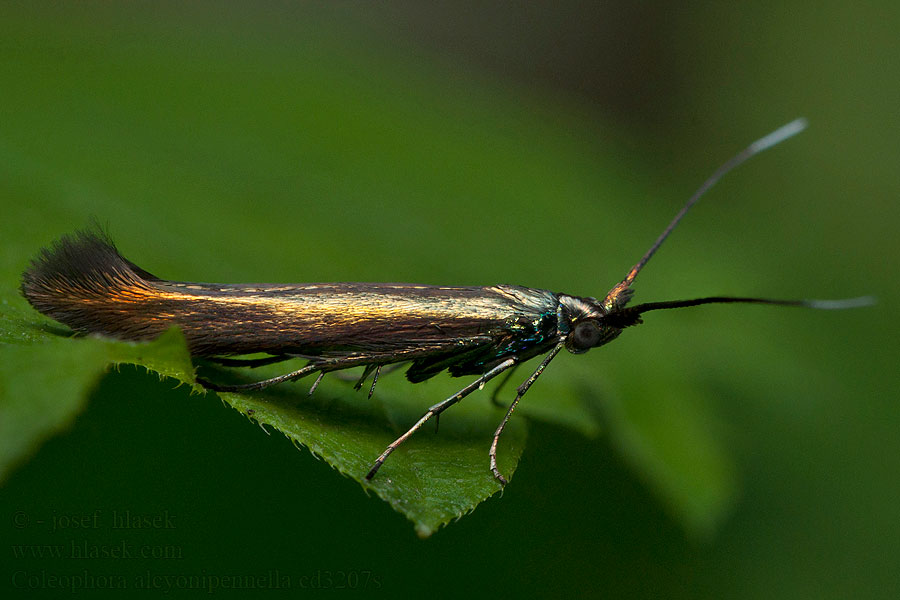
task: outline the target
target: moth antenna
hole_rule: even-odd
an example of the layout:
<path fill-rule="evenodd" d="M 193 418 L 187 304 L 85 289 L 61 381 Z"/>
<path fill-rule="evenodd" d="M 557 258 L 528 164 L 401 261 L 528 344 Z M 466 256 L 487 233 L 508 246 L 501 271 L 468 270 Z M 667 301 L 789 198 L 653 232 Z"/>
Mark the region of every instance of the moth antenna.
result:
<path fill-rule="evenodd" d="M 607 296 L 607 302 L 614 301 L 629 288 L 637 275 L 688 212 L 709 189 L 714 185 L 726 174 L 753 156 L 799 133 L 807 127 L 807 121 L 803 118 L 798 118 L 757 140 L 720 166 L 694 193 L 636 265 L 631 269 L 621 283 L 614 287 Z M 620 306 L 625 304 L 621 300 L 627 301 L 630 294 L 626 293 L 619 302 L 613 302 Z"/>
<path fill-rule="evenodd" d="M 745 297 L 715 296 L 684 300 L 643 303 L 626 309 L 622 312 L 635 316 L 649 311 L 667 309 L 679 308 L 709 304 L 735 303 L 754 304 L 763 304 L 785 306 L 793 306 L 823 310 L 840 310 L 870 306 L 876 304 L 876 299 L 872 296 L 863 296 L 854 298 L 826 300 L 815 299 L 788 300 L 764 298 Z"/>

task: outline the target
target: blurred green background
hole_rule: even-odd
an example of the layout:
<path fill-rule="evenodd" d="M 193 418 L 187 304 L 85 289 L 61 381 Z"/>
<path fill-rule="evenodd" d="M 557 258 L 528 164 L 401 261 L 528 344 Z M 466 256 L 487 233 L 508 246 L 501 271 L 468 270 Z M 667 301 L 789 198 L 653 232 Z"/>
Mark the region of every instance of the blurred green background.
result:
<path fill-rule="evenodd" d="M 14 573 L 36 574 L 39 589 L 53 573 L 261 575 L 335 588 L 341 583 L 380 592 L 561 597 L 895 598 L 900 590 L 900 416 L 898 405 L 897 239 L 900 189 L 900 17 L 895 3 L 690 3 L 556 3 L 552 5 L 388 2 L 363 6 L 347 3 L 72 5 L 5 3 L 0 10 L 0 282 L 4 313 L 37 318 L 14 292 L 21 272 L 38 247 L 99 217 L 127 257 L 162 277 L 211 281 L 405 281 L 463 285 L 513 283 L 583 295 L 603 295 L 635 262 L 691 192 L 718 164 L 750 141 L 800 115 L 810 119 L 811 129 L 730 175 L 700 204 L 636 282 L 637 299 L 649 301 L 724 293 L 789 297 L 879 296 L 878 306 L 851 312 L 820 312 L 754 307 L 715 307 L 649 315 L 645 325 L 582 357 L 560 356 L 525 400 L 535 406 L 527 446 L 511 486 L 425 541 L 388 506 L 277 434 L 267 436 L 233 411 L 141 368 L 121 367 L 99 380 L 82 415 L 9 476 L 0 495 L 1 538 L 22 545 L 117 542 L 110 531 L 52 531 L 33 520 L 114 510 L 176 515 L 176 529 L 126 532 L 128 543 L 180 548 L 180 560 L 81 561 L 16 557 L 7 545 L 2 586 L 21 592 Z M 539 415 L 553 404 L 548 390 L 573 380 L 593 400 L 604 427 L 593 438 Z M 709 491 L 694 503 L 684 489 Z M 443 380 L 434 393 L 459 384 Z"/>

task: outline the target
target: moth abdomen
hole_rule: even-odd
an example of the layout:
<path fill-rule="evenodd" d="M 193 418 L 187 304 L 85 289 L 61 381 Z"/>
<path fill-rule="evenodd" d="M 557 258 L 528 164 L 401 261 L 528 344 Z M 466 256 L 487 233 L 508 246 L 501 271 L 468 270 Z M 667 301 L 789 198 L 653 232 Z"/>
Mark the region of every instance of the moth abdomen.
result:
<path fill-rule="evenodd" d="M 159 279 L 127 260 L 119 253 L 111 240 L 98 228 L 64 236 L 51 247 L 43 249 L 31 263 L 23 275 L 21 291 L 30 304 L 39 311 L 80 332 L 97 332 L 127 339 L 146 339 L 162 332 L 166 326 L 155 327 L 152 321 L 134 321 L 133 316 L 141 312 L 144 304 L 159 293 L 152 283 Z"/>

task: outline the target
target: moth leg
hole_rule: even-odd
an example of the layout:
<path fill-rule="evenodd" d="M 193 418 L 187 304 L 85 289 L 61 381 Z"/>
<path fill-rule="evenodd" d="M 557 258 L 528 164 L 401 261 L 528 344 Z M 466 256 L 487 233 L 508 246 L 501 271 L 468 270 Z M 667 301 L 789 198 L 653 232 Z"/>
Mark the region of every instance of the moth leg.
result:
<path fill-rule="evenodd" d="M 246 367 L 253 368 L 285 361 L 295 357 L 281 354 L 271 356 L 253 359 L 239 359 L 224 357 L 207 357 L 206 360 L 228 367 Z"/>
<path fill-rule="evenodd" d="M 295 380 L 303 377 L 323 368 L 323 363 L 315 363 L 306 365 L 298 370 L 282 375 L 268 379 L 252 383 L 231 385 L 223 384 L 217 384 L 198 377 L 196 381 L 206 388 L 216 391 L 233 392 L 240 392 L 264 389 L 271 386 L 287 381 Z"/>
<path fill-rule="evenodd" d="M 280 383 L 297 380 L 317 371 L 321 372 L 311 391 L 314 391 L 325 372 L 337 371 L 350 368 L 364 364 L 358 357 L 354 359 L 332 359 L 318 360 L 309 363 L 297 370 L 272 378 L 252 383 L 231 385 L 214 383 L 199 377 L 195 380 L 205 387 L 214 391 L 237 392 L 260 390 Z M 301 356 L 283 355 L 289 358 L 299 358 Z"/>
<path fill-rule="evenodd" d="M 366 399 L 372 399 L 380 373 L 388 373 L 401 367 L 405 363 L 394 363 L 386 366 L 383 364 L 372 364 L 366 365 L 364 372 L 357 380 L 354 386 L 355 391 L 361 389 L 362 385 L 370 374 L 374 373 L 368 394 Z M 342 373 L 336 373 L 337 378 L 347 381 L 351 381 L 355 378 Z M 321 378 L 321 375 L 316 383 L 316 386 Z"/>
<path fill-rule="evenodd" d="M 509 358 L 499 364 L 452 396 L 439 403 L 434 405 L 407 431 L 388 446 L 383 453 L 379 456 L 366 476 L 366 480 L 371 480 L 388 457 L 395 449 L 426 423 L 430 419 L 436 416 L 474 391 L 479 389 L 486 382 L 515 365 L 515 358 Z"/>
<path fill-rule="evenodd" d="M 399 362 L 386 364 L 381 364 L 381 374 L 386 374 L 394 371 L 408 364 L 408 360 L 403 362 Z M 334 377 L 340 380 L 349 382 L 353 381 L 359 383 L 361 378 L 353 374 L 335 371 Z M 370 374 L 372 370 L 368 370 L 366 375 Z"/>
<path fill-rule="evenodd" d="M 323 369 L 319 374 L 314 382 L 311 387 L 308 393 L 309 396 L 313 395 L 313 394 L 324 376 L 325 372 Z"/>
<path fill-rule="evenodd" d="M 513 368 L 509 369 L 499 383 L 495 386 L 491 396 L 491 401 L 495 406 L 499 407 L 503 406 L 499 400 L 499 394 L 502 389 L 508 382 L 518 368 L 520 363 L 517 363 Z"/>
<path fill-rule="evenodd" d="M 363 372 L 354 385 L 353 388 L 358 391 L 362 386 L 362 385 L 369 376 L 374 371 L 376 372 L 375 379 L 377 379 L 377 369 L 380 369 L 380 365 L 373 364 L 369 364 L 365 366 L 365 367 Z"/>
<path fill-rule="evenodd" d="M 543 372 L 546 367 L 562 348 L 565 343 L 560 343 L 552 349 L 529 378 L 517 388 L 517 394 L 496 431 L 494 435 L 489 454 L 490 458 L 490 469 L 495 478 L 501 485 L 505 485 L 509 482 L 498 470 L 496 457 L 499 438 L 506 426 L 511 416 L 519 401 Z"/>
<path fill-rule="evenodd" d="M 367 399 L 371 399 L 374 393 L 376 384 L 378 380 L 379 374 L 382 368 L 382 365 L 378 365 L 374 372 L 374 373 L 370 389 L 368 393 Z"/>

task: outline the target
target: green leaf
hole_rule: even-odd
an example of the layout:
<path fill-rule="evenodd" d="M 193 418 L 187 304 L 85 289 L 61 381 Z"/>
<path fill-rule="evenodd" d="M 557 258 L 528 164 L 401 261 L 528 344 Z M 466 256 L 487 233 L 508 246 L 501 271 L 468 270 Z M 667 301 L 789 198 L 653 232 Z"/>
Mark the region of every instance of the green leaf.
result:
<path fill-rule="evenodd" d="M 364 391 L 353 393 L 346 382 L 324 380 L 311 398 L 306 395 L 309 382 L 289 384 L 255 395 L 219 393 L 229 404 L 264 427 L 271 426 L 325 460 L 340 472 L 359 482 L 412 521 L 419 535 L 425 538 L 439 527 L 470 512 L 481 502 L 502 489 L 488 470 L 488 450 L 491 438 L 502 412 L 483 401 L 479 402 L 471 396 L 443 415 L 438 435 L 434 431 L 434 421 L 430 422 L 391 455 L 370 483 L 363 479 L 376 457 L 398 436 L 409 428 L 438 397 L 428 392 L 436 386 L 412 386 L 395 375 L 393 383 L 385 381 L 389 376 L 382 377 L 371 401 Z M 524 448 L 526 431 L 523 420 L 512 421 L 501 439 L 498 458 L 501 471 L 508 476 L 512 475 Z"/>
<path fill-rule="evenodd" d="M 618 394 L 611 396 L 607 404 L 610 422 L 617 424 L 609 431 L 612 442 L 625 459 L 658 495 L 665 500 L 665 505 L 693 537 L 710 539 L 731 507 L 737 491 L 737 479 L 734 464 L 722 450 L 714 433 L 715 429 L 697 394 L 685 386 L 675 390 L 671 385 L 663 392 L 639 383 L 627 386 L 627 401 Z"/>
<path fill-rule="evenodd" d="M 191 379 L 192 368 L 183 338 L 177 331 L 169 332 L 153 342 L 138 344 L 90 337 L 79 339 L 65 337 L 52 333 L 63 329 L 31 319 L 9 306 L 10 288 L 1 288 L 5 311 L 0 316 L 0 481 L 5 479 L 12 468 L 30 455 L 50 436 L 66 428 L 83 409 L 94 386 L 111 365 L 122 363 L 140 364 L 165 376 L 174 377 L 187 382 Z"/>
<path fill-rule="evenodd" d="M 495 427 L 503 413 L 488 402 L 470 399 L 444 415 L 438 436 L 433 431 L 434 420 L 389 458 L 371 483 L 364 479 L 374 460 L 390 442 L 409 427 L 440 394 L 462 387 L 457 381 L 436 385 L 411 386 L 398 376 L 382 376 L 374 398 L 369 400 L 365 391 L 354 393 L 349 383 L 326 378 L 313 396 L 308 396 L 306 380 L 251 394 L 220 393 L 221 398 L 264 428 L 272 427 L 358 482 L 412 520 L 419 535 L 428 536 L 439 527 L 472 511 L 478 504 L 501 489 L 488 469 L 487 450 Z M 119 342 L 95 337 L 77 338 L 59 336 L 64 329 L 17 311 L 6 311 L 0 325 L 0 479 L 50 436 L 68 426 L 85 405 L 95 384 L 111 365 L 126 363 L 140 365 L 162 376 L 193 384 L 193 369 L 183 337 L 176 328 L 150 343 Z M 522 419 L 512 421 L 501 439 L 499 451 L 500 470 L 508 477 L 513 474 L 525 444 L 526 428 Z M 252 371 L 259 379 L 277 372 L 274 367 Z"/>
<path fill-rule="evenodd" d="M 644 198 L 646 191 L 622 180 L 616 145 L 611 134 L 551 99 L 529 96 L 375 44 L 343 45 L 342 25 L 309 10 L 285 36 L 234 37 L 229 31 L 187 27 L 155 44 L 155 27 L 169 27 L 166 18 L 120 21 L 121 34 L 107 38 L 104 22 L 73 13 L 65 18 L 0 20 L 7 45 L 33 48 L 0 68 L 5 133 L 0 147 L 0 196 L 16 201 L 0 223 L 0 291 L 3 303 L 0 379 L 3 473 L 75 418 L 108 365 L 127 361 L 187 384 L 194 382 L 183 343 L 170 337 L 139 346 L 89 338 L 67 339 L 64 329 L 37 316 L 15 291 L 22 268 L 38 249 L 96 216 L 108 226 L 126 256 L 162 277 L 211 281 L 418 281 L 437 284 L 510 283 L 600 295 L 645 248 L 643 241 L 623 252 L 623 241 L 654 239 L 658 227 L 637 219 L 625 198 Z M 607 360 L 619 343 L 599 356 L 559 356 L 524 400 L 502 441 L 500 464 L 507 477 L 514 472 L 526 440 L 525 417 L 558 425 L 590 437 L 605 433 L 687 530 L 708 529 L 726 512 L 734 492 L 727 455 L 710 430 L 702 385 L 664 396 L 666 373 L 645 374 L 647 389 L 628 388 L 622 363 Z M 386 445 L 413 424 L 427 407 L 456 392 L 466 382 L 442 377 L 413 386 L 399 374 L 383 377 L 372 402 L 329 376 L 311 400 L 304 381 L 259 394 L 223 394 L 224 400 L 257 422 L 275 428 L 358 482 Z M 503 411 L 488 402 L 489 389 L 468 398 L 443 416 L 439 436 L 426 426 L 391 457 L 371 484 L 362 484 L 411 519 L 423 535 L 469 511 L 500 489 L 487 470 L 487 446 Z M 497 400 L 506 405 L 514 385 L 529 375 L 527 364 Z M 254 377 L 283 372 L 274 367 L 252 371 Z M 600 267 L 571 257 L 602 257 Z M 59 64 L 57 43 L 65 44 L 65 65 Z M 671 357 L 675 369 L 690 362 Z M 667 208 L 654 223 L 671 217 Z M 660 397 L 669 404 L 654 412 Z"/>

